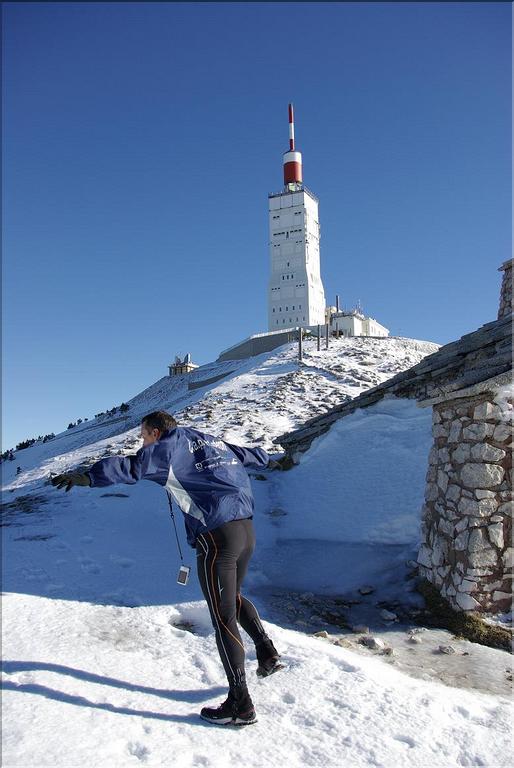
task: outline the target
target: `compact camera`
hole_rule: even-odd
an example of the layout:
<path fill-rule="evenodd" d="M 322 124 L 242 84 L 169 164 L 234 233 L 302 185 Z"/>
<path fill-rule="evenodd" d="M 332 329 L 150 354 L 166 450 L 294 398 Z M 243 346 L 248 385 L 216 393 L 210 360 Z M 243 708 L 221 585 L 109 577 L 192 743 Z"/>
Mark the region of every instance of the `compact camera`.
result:
<path fill-rule="evenodd" d="M 185 586 L 188 582 L 191 568 L 188 566 L 180 566 L 177 578 L 177 583 Z"/>

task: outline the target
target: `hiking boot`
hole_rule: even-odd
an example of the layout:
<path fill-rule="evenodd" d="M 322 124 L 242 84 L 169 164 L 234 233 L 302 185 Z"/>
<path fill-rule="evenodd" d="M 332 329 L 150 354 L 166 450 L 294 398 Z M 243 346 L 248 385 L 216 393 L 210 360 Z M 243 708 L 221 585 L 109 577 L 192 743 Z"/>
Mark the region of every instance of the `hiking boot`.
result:
<path fill-rule="evenodd" d="M 216 708 L 206 707 L 202 708 L 200 714 L 201 718 L 211 723 L 222 725 L 227 725 L 242 726 L 252 724 L 257 721 L 254 707 L 251 699 L 248 693 L 237 699 L 230 691 L 226 701 Z"/>
<path fill-rule="evenodd" d="M 266 637 L 264 640 L 256 644 L 256 651 L 258 666 L 256 673 L 259 677 L 266 677 L 283 668 L 284 665 L 280 663 L 280 656 L 270 639 Z"/>

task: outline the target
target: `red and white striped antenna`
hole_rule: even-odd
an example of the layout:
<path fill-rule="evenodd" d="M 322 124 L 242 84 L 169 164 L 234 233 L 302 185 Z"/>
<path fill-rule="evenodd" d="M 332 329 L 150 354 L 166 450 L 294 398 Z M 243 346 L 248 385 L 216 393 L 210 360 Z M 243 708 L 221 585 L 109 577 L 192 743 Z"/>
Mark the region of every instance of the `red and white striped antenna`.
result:
<path fill-rule="evenodd" d="M 294 143 L 294 114 L 293 105 L 289 104 L 288 110 L 289 114 L 289 137 L 290 151 L 294 151 L 295 148 Z"/>
<path fill-rule="evenodd" d="M 284 183 L 286 186 L 290 184 L 302 184 L 302 157 L 301 153 L 295 150 L 294 121 L 294 115 L 293 104 L 290 103 L 288 107 L 289 123 L 289 151 L 283 154 Z"/>

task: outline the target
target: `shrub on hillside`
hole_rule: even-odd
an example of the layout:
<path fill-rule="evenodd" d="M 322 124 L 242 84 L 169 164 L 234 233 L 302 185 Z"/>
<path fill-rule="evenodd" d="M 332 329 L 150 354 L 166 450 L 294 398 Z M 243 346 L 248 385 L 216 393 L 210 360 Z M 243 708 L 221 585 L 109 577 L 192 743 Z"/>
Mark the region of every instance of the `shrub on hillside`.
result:
<path fill-rule="evenodd" d="M 33 437 L 32 439 L 28 439 L 17 444 L 16 446 L 16 450 L 22 450 L 33 445 L 36 441 Z"/>

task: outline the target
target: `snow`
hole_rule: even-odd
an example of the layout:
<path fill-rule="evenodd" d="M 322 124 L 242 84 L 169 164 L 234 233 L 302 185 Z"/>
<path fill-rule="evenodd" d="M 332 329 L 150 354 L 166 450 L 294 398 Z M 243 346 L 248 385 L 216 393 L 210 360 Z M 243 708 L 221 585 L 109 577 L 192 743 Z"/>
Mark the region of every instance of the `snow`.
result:
<path fill-rule="evenodd" d="M 101 456 L 134 452 L 139 446 L 138 427 L 141 416 L 158 407 L 172 411 L 180 421 L 242 444 L 258 444 L 275 451 L 272 438 L 422 359 L 437 346 L 408 339 L 341 339 L 318 353 L 313 342 L 306 343 L 303 365 L 297 365 L 295 344 L 248 360 L 202 366 L 189 377 L 163 378 L 133 399 L 126 415 L 94 420 L 16 454 L 15 462 L 4 462 L 3 611 L 3 767 L 162 766 L 275 766 L 432 766 L 509 766 L 510 703 L 505 679 L 506 653 L 451 638 L 444 630 L 427 630 L 420 645 L 409 643 L 406 624 L 381 620 L 379 602 L 398 598 L 411 607 L 420 604 L 406 576 L 406 562 L 416 554 L 430 431 L 430 415 L 410 401 L 386 400 L 342 419 L 316 441 L 291 472 L 252 473 L 258 544 L 245 585 L 287 667 L 264 681 L 255 677 L 255 652 L 246 636 L 247 674 L 258 717 L 257 725 L 241 729 L 215 727 L 198 718 L 200 707 L 223 701 L 227 687 L 208 614 L 195 575 L 186 588 L 174 582 L 180 562 L 163 490 L 151 482 L 99 489 L 74 488 L 68 495 L 49 486 L 48 474 L 87 465 Z M 350 630 L 337 630 L 323 621 L 321 607 L 336 595 L 347 600 L 345 610 L 353 623 L 365 622 L 396 651 L 392 658 L 361 647 Z M 195 554 L 186 546 L 180 512 L 176 519 L 185 560 L 192 565 Z M 226 378 L 191 391 L 187 381 L 200 382 L 223 373 Z M 451 658 L 437 653 L 437 644 L 453 644 L 458 651 Z M 374 591 L 363 597 L 357 590 L 367 583 Z M 312 636 L 319 629 L 328 629 L 328 639 Z"/>
<path fill-rule="evenodd" d="M 418 682 L 387 667 L 376 659 L 359 657 L 345 649 L 265 623 L 289 667 L 271 678 L 250 683 L 259 721 L 255 726 L 237 730 L 211 726 L 198 719 L 199 707 L 224 698 L 225 680 L 215 654 L 206 611 L 190 605 L 126 608 L 11 594 L 4 598 L 4 623 L 10 627 L 4 647 L 4 766 L 125 766 L 138 765 L 211 766 L 244 765 L 333 766 L 394 766 L 507 765 L 508 713 L 501 701 L 485 695 L 462 696 L 461 692 L 434 683 Z M 172 626 L 178 615 L 198 621 L 195 634 Z M 256 655 L 248 648 L 248 674 L 253 677 Z"/>
<path fill-rule="evenodd" d="M 280 477 L 279 492 L 286 497 L 292 513 L 287 524 L 288 536 L 311 539 L 313 530 L 318 529 L 320 538 L 349 542 L 368 542 L 373 544 L 414 543 L 419 540 L 420 510 L 423 499 L 426 469 L 431 442 L 431 412 L 419 409 L 414 401 L 391 399 L 353 413 L 337 422 L 330 431 L 315 440 L 310 450 L 301 456 L 299 467 L 292 473 L 285 473 Z M 320 510 L 330 510 L 329 516 L 320 522 Z"/>

